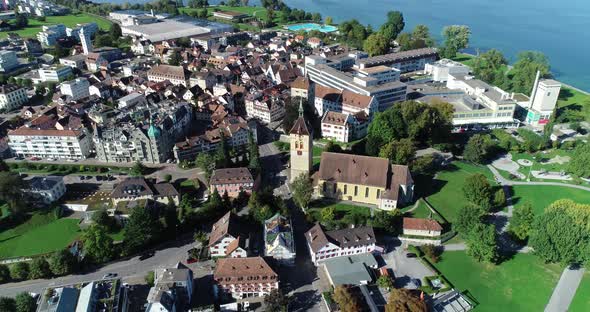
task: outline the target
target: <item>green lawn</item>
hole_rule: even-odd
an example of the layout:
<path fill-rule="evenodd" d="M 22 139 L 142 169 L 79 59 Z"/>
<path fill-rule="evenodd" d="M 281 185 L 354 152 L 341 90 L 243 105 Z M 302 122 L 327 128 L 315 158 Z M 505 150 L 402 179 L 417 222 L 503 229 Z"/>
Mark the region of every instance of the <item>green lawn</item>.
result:
<path fill-rule="evenodd" d="M 345 217 L 349 217 L 355 215 L 361 216 L 364 218 L 370 217 L 370 208 L 362 206 L 357 206 L 349 204 L 341 203 L 334 203 L 327 201 L 317 201 L 311 203 L 310 207 L 315 207 L 308 209 L 308 213 L 312 215 L 317 220 L 321 220 L 320 214 L 322 209 L 325 209 L 330 207 L 334 207 L 334 219 L 335 221 L 343 219 Z"/>
<path fill-rule="evenodd" d="M 431 218 L 436 220 L 441 223 L 445 223 L 445 221 L 441 219 L 438 215 L 439 214 L 433 214 L 427 205 L 423 200 L 419 200 L 418 205 L 418 207 L 414 210 L 410 212 L 407 212 L 404 216 L 408 217 L 417 218 L 427 218 L 431 217 Z M 410 208 L 414 206 L 411 206 L 407 208 Z"/>
<path fill-rule="evenodd" d="M 562 271 L 562 267 L 558 265 L 546 265 L 535 256 L 528 254 L 518 254 L 512 259 L 497 266 L 490 264 L 476 262 L 463 251 L 448 251 L 443 253 L 441 261 L 435 265 L 448 280 L 460 291 L 467 291 L 479 304 L 474 311 L 542 311 L 547 303 Z"/>
<path fill-rule="evenodd" d="M 35 214 L 23 224 L 0 233 L 0 258 L 6 258 L 39 254 L 46 253 L 59 250 L 65 247 L 80 235 L 80 229 L 78 225 L 79 220 L 63 218 L 56 220 L 52 212 L 45 214 Z"/>
<path fill-rule="evenodd" d="M 456 220 L 457 211 L 468 203 L 464 197 L 462 189 L 466 178 L 473 174 L 478 173 L 484 174 L 492 185 L 496 185 L 493 175 L 486 166 L 475 165 L 464 162 L 455 161 L 445 169 L 439 172 L 437 178 L 430 183 L 426 181 L 416 184 L 418 195 L 422 196 L 427 195 L 429 203 L 447 220 L 452 223 Z"/>
<path fill-rule="evenodd" d="M 475 57 L 474 55 L 462 53 L 457 53 L 456 58 L 455 56 L 452 60 L 462 63 L 468 66 L 472 66 L 473 65 L 473 61 Z"/>
<path fill-rule="evenodd" d="M 554 186 L 541 186 L 519 185 L 512 186 L 513 199 L 515 207 L 518 207 L 522 205 L 526 202 L 530 202 L 532 204 L 535 214 L 538 215 L 542 214 L 545 208 L 555 201 L 561 199 L 570 199 L 579 203 L 590 204 L 590 192 L 574 188 Z"/>
<path fill-rule="evenodd" d="M 45 25 L 63 24 L 67 27 L 71 27 L 75 26 L 80 23 L 96 22 L 100 29 L 107 30 L 110 28 L 111 22 L 107 19 L 82 13 L 74 15 L 58 16 L 47 16 L 45 22 L 41 22 L 33 18 L 29 18 L 29 24 L 27 28 L 14 31 L 12 31 L 18 34 L 24 38 L 31 38 L 36 37 L 36 34 L 41 31 L 41 27 Z M 10 31 L 0 32 L 0 39 L 6 37 L 8 32 L 12 32 Z"/>
<path fill-rule="evenodd" d="M 584 276 L 569 307 L 569 312 L 585 312 L 589 310 L 590 304 L 590 272 L 587 271 Z"/>
<path fill-rule="evenodd" d="M 558 116 L 557 120 L 561 122 L 568 122 L 574 120 L 583 120 L 590 121 L 590 95 L 585 94 L 576 90 L 566 87 L 562 87 L 557 104 L 558 108 Z"/>

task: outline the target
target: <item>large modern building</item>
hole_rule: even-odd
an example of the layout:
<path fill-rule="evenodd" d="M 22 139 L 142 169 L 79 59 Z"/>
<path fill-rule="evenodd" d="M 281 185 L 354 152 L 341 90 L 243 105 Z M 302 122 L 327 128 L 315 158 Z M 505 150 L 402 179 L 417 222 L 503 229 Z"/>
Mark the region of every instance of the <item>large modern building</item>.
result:
<path fill-rule="evenodd" d="M 2 50 L 1 52 L 0 50 L 0 72 L 9 72 L 13 70 L 15 68 L 19 66 L 17 56 L 15 51 Z"/>
<path fill-rule="evenodd" d="M 10 84 L 0 85 L 0 109 L 8 111 L 19 108 L 29 100 L 26 91 L 26 89 L 19 86 Z"/>
<path fill-rule="evenodd" d="M 425 74 L 432 75 L 433 81 L 438 82 L 446 82 L 449 78 L 449 74 L 454 75 L 468 75 L 470 71 L 469 67 L 459 62 L 454 61 L 447 59 L 442 59 L 433 63 L 427 63 L 424 70 Z"/>
<path fill-rule="evenodd" d="M 65 80 L 67 77 L 72 75 L 72 68 L 69 66 L 59 65 L 49 66 L 51 67 L 40 68 L 39 71 L 40 81 L 45 82 L 59 82 Z"/>
<path fill-rule="evenodd" d="M 405 101 L 407 85 L 399 81 L 399 70 L 389 67 L 379 67 L 375 70 L 359 69 L 355 70 L 344 65 L 341 60 L 337 62 L 321 56 L 313 55 L 305 57 L 305 74 L 312 81 L 318 84 L 341 90 L 347 90 L 357 94 L 375 98 L 378 105 L 378 110 L 382 111 L 391 106 L 396 102 Z"/>
<path fill-rule="evenodd" d="M 233 31 L 233 26 L 226 24 L 200 19 L 195 19 L 187 17 L 177 17 L 179 18 L 168 19 L 157 21 L 159 22 L 137 25 L 122 26 L 122 31 L 123 35 L 136 36 L 145 40 L 149 40 L 153 42 L 209 34 L 220 34 Z"/>
<path fill-rule="evenodd" d="M 15 155 L 23 157 L 31 157 L 65 159 L 85 159 L 90 153 L 92 143 L 89 136 L 85 130 L 69 130 L 47 129 L 39 129 L 24 126 L 8 133 L 9 145 Z"/>
<path fill-rule="evenodd" d="M 80 99 L 88 97 L 90 95 L 89 90 L 90 84 L 86 78 L 77 78 L 77 79 L 65 82 L 60 85 L 60 92 L 64 95 L 70 96 L 73 101 L 76 101 Z"/>
<path fill-rule="evenodd" d="M 339 153 L 331 153 L 322 153 L 319 171 L 313 175 L 315 191 L 316 196 L 322 198 L 330 198 L 340 200 L 345 200 L 374 205 L 385 210 L 392 210 L 412 201 L 414 185 L 408 166 L 402 165 L 390 165 L 388 159 L 382 158 Z"/>
<path fill-rule="evenodd" d="M 356 66 L 361 69 L 364 69 L 372 67 L 383 66 L 392 67 L 397 69 L 403 73 L 421 70 L 425 70 L 425 65 L 429 63 L 434 63 L 438 58 L 438 54 L 435 48 L 421 48 L 423 49 L 418 49 L 400 52 L 365 58 L 358 60 Z"/>
<path fill-rule="evenodd" d="M 537 73 L 537 75 L 530 98 L 526 120 L 527 123 L 534 125 L 544 125 L 548 123 L 555 109 L 561 88 L 561 83 L 551 79 L 540 79 L 540 73 Z"/>

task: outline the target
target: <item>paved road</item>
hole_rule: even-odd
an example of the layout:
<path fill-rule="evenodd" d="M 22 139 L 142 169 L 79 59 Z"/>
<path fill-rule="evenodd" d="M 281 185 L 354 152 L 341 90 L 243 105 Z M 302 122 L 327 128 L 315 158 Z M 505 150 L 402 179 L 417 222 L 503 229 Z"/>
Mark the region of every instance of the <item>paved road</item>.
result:
<path fill-rule="evenodd" d="M 548 304 L 545 308 L 544 312 L 564 312 L 568 310 L 570 304 L 583 277 L 585 270 L 583 267 L 575 268 L 567 267 L 563 272 L 556 287 L 553 292 Z"/>
<path fill-rule="evenodd" d="M 138 255 L 130 259 L 116 262 L 106 265 L 94 271 L 47 280 L 43 279 L 4 284 L 0 288 L 0 296 L 14 296 L 23 291 L 39 293 L 45 288 L 62 285 L 78 283 L 91 280 L 99 279 L 107 273 L 117 273 L 122 278 L 123 282 L 135 282 L 144 278 L 147 272 L 152 271 L 157 268 L 163 268 L 172 266 L 179 262 L 185 262 L 188 250 L 193 248 L 194 244 L 191 236 L 184 239 L 168 243 L 157 249 L 153 257 L 140 261 Z M 191 264 L 190 268 L 194 270 L 196 276 L 210 272 L 210 268 L 203 263 Z"/>

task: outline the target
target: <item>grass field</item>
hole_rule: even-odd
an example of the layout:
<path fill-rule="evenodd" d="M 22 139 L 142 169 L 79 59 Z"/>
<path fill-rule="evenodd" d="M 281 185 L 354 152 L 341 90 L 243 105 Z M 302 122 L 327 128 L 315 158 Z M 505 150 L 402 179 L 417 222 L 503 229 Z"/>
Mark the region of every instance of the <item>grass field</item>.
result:
<path fill-rule="evenodd" d="M 559 265 L 546 265 L 535 256 L 528 254 L 518 254 L 512 259 L 505 262 L 498 266 L 484 263 L 478 263 L 462 251 L 448 251 L 443 253 L 441 261 L 435 265 L 454 286 L 458 291 L 468 291 L 473 298 L 479 303 L 475 310 L 476 312 L 491 311 L 543 311 L 560 276 L 562 269 Z"/>
<path fill-rule="evenodd" d="M 430 183 L 416 183 L 419 195 L 427 195 L 429 203 L 446 219 L 450 222 L 454 222 L 457 216 L 457 211 L 468 203 L 464 197 L 462 189 L 466 178 L 473 174 L 478 173 L 484 174 L 492 185 L 497 185 L 491 172 L 484 166 L 475 165 L 464 162 L 455 161 L 443 171 L 439 172 L 437 178 Z"/>
<path fill-rule="evenodd" d="M 587 271 L 584 276 L 569 307 L 569 312 L 584 312 L 589 310 L 590 306 L 590 272 Z"/>
<path fill-rule="evenodd" d="M 80 234 L 80 230 L 77 219 L 70 219 L 64 218 L 55 220 L 53 213 L 42 214 L 38 213 L 33 215 L 29 220 L 18 226 L 0 233 L 0 259 L 22 256 L 28 256 L 38 254 L 46 253 L 62 249 L 74 240 Z"/>
<path fill-rule="evenodd" d="M 557 105 L 558 109 L 557 116 L 558 116 L 557 120 L 560 122 L 568 122 L 573 120 L 580 119 L 590 121 L 590 95 L 585 94 L 576 90 L 566 87 L 562 87 L 559 97 Z"/>
<path fill-rule="evenodd" d="M 513 201 L 516 208 L 522 205 L 526 202 L 530 202 L 532 204 L 535 214 L 538 215 L 542 214 L 546 207 L 555 201 L 561 199 L 570 199 L 579 203 L 590 204 L 590 192 L 578 189 L 555 186 L 540 186 L 518 185 L 512 186 Z"/>
<path fill-rule="evenodd" d="M 342 219 L 346 217 L 350 218 L 356 215 L 360 216 L 364 218 L 370 217 L 370 208 L 361 206 L 357 206 L 343 203 L 332 203 L 325 201 L 321 201 L 317 202 L 313 202 L 310 206 L 316 208 L 311 208 L 307 211 L 317 220 L 321 220 L 321 210 L 332 207 L 334 208 L 334 220 L 337 221 Z"/>
<path fill-rule="evenodd" d="M 0 39 L 7 37 L 7 32 L 14 32 L 25 38 L 31 38 L 36 37 L 36 34 L 41 31 L 41 27 L 45 25 L 63 24 L 67 27 L 72 27 L 79 23 L 83 23 L 96 22 L 100 29 L 107 30 L 109 29 L 112 23 L 108 20 L 103 18 L 82 13 L 74 15 L 58 16 L 47 16 L 44 22 L 39 21 L 33 18 L 29 18 L 29 24 L 27 28 L 13 31 L 6 31 L 0 32 Z"/>

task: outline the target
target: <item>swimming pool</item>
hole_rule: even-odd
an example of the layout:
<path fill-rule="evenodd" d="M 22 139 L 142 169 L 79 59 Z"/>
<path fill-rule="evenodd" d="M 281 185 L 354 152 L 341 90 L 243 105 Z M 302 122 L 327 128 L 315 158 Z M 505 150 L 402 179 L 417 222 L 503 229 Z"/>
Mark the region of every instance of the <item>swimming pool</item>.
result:
<path fill-rule="evenodd" d="M 302 30 L 306 31 L 317 30 L 324 33 L 328 33 L 332 32 L 337 31 L 337 27 L 329 25 L 322 25 L 315 23 L 306 23 L 302 24 L 298 24 L 294 25 L 286 26 L 287 29 L 293 31 L 298 31 Z"/>

